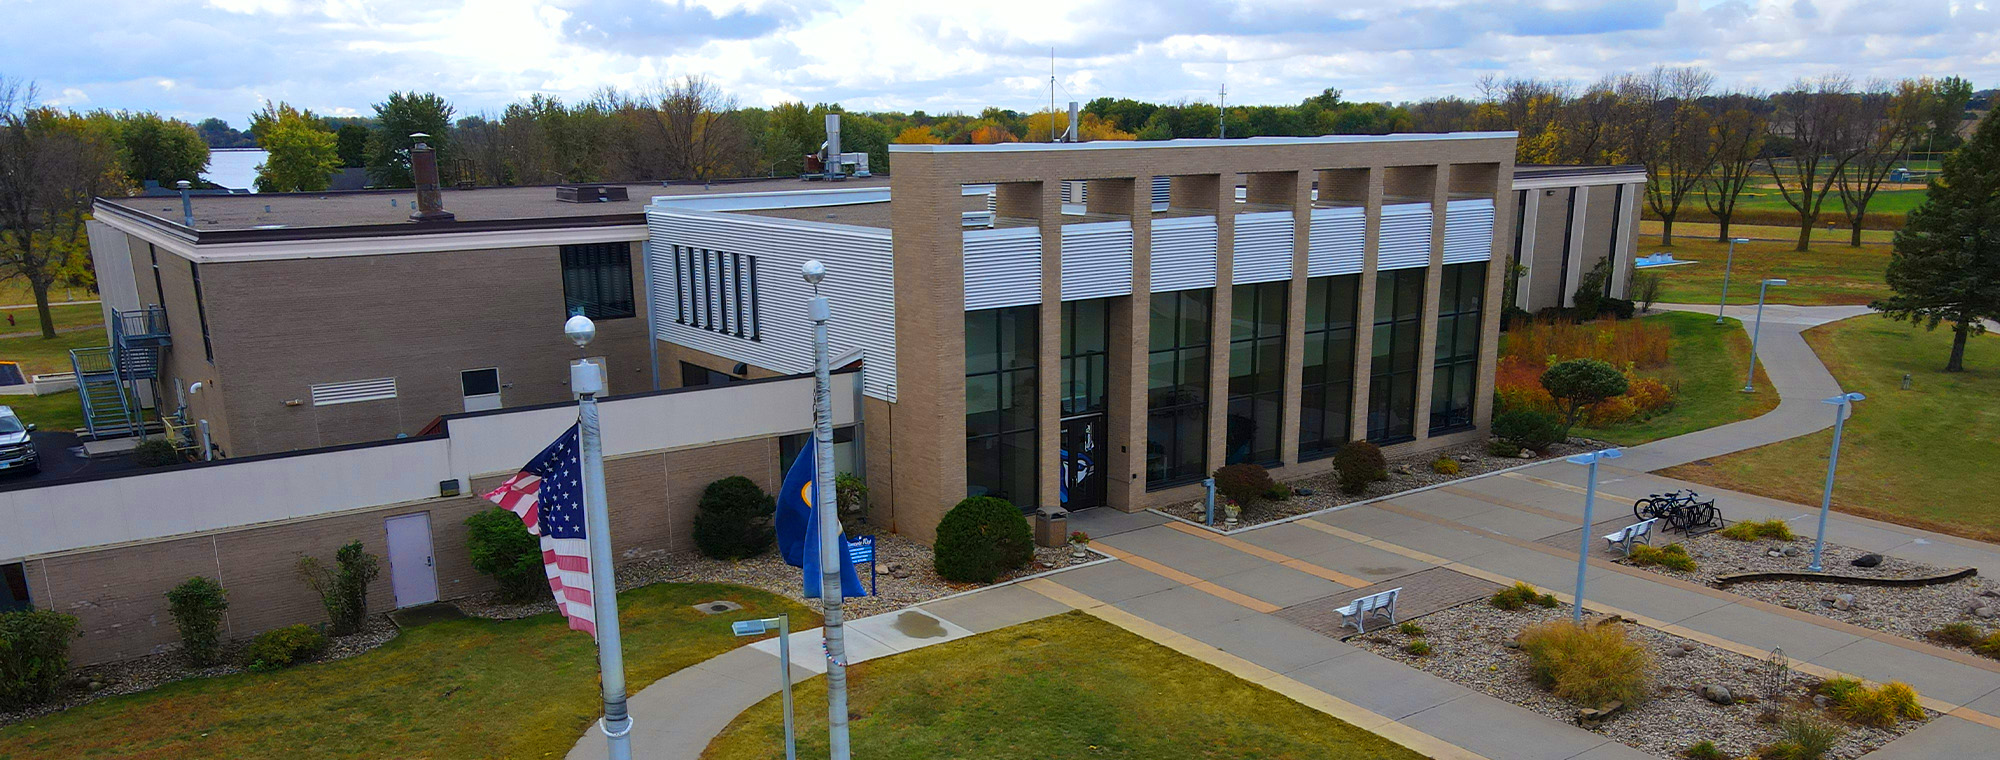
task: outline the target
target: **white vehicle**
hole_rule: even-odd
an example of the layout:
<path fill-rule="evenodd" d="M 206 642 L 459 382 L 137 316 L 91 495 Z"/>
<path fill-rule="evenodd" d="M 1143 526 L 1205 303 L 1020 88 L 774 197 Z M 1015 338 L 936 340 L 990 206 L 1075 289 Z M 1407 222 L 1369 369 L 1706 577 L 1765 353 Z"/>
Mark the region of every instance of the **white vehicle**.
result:
<path fill-rule="evenodd" d="M 0 406 L 0 471 L 21 471 L 32 473 L 39 471 L 39 456 L 30 435 L 37 427 L 32 424 L 24 424 L 9 406 Z"/>

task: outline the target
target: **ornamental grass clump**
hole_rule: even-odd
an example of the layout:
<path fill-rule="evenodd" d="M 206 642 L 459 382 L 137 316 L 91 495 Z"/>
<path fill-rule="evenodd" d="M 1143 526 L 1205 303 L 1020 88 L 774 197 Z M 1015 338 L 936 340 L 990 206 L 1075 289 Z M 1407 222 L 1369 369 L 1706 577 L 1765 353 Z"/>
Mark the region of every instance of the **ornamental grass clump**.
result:
<path fill-rule="evenodd" d="M 1935 642 L 1947 645 L 1971 648 L 1979 644 L 1987 637 L 1978 627 L 1966 622 L 1960 621 L 1945 624 L 1939 628 L 1925 633 L 1925 637 Z"/>
<path fill-rule="evenodd" d="M 1428 656 L 1432 651 L 1430 646 L 1424 639 L 1413 639 L 1405 644 L 1403 650 L 1410 655 L 1420 657 Z"/>
<path fill-rule="evenodd" d="M 1756 756 L 1762 760 L 1821 760 L 1838 742 L 1844 732 L 1836 725 L 1808 715 L 1792 714 L 1780 720 L 1779 728 L 1782 740 L 1759 751 Z"/>
<path fill-rule="evenodd" d="M 1682 755 L 1690 760 L 1732 760 L 1728 754 L 1721 750 L 1712 740 L 1702 740 L 1683 750 Z"/>
<path fill-rule="evenodd" d="M 1521 650 L 1529 656 L 1531 673 L 1537 682 L 1558 696 L 1588 707 L 1597 707 L 1616 700 L 1634 706 L 1648 695 L 1652 660 L 1644 647 L 1630 640 L 1623 625 L 1608 621 L 1590 625 L 1580 625 L 1567 621 L 1553 621 L 1530 626 L 1517 637 Z"/>
<path fill-rule="evenodd" d="M 1795 536 L 1787 523 L 1779 518 L 1759 522 L 1745 521 L 1732 524 L 1720 531 L 1720 535 L 1734 540 L 1748 542 L 1764 539 L 1787 541 L 1794 540 Z"/>
<path fill-rule="evenodd" d="M 1881 728 L 1890 727 L 1903 720 L 1919 720 L 1926 716 L 1915 690 L 1906 683 L 1895 681 L 1871 688 L 1857 679 L 1842 677 L 1823 682 L 1817 691 L 1827 697 L 1833 710 L 1845 720 L 1860 725 Z"/>
<path fill-rule="evenodd" d="M 1643 544 L 1632 547 L 1629 558 L 1634 566 L 1662 566 L 1674 571 L 1691 572 L 1697 568 L 1697 563 L 1686 552 L 1685 548 L 1680 543 L 1673 543 L 1657 548 Z"/>
<path fill-rule="evenodd" d="M 1555 608 L 1560 602 L 1551 594 L 1541 592 L 1533 586 L 1524 582 L 1518 582 L 1514 585 L 1497 591 L 1489 600 L 1493 607 L 1509 611 L 1518 611 L 1531 604 L 1547 608 Z"/>

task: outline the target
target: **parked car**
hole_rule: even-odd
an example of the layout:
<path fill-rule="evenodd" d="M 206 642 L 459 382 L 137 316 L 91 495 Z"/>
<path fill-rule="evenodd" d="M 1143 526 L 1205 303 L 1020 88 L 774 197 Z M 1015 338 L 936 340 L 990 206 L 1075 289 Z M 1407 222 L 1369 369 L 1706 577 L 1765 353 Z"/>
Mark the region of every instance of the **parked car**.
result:
<path fill-rule="evenodd" d="M 0 406 L 0 471 L 17 471 L 29 473 L 39 472 L 39 455 L 30 434 L 37 428 L 34 424 L 24 424 L 9 406 Z"/>

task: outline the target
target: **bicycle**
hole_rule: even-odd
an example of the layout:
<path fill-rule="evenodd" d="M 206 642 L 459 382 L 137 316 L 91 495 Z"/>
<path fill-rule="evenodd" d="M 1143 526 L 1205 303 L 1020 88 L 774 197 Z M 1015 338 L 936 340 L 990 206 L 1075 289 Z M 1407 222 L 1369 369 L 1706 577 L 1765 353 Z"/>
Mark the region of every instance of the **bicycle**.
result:
<path fill-rule="evenodd" d="M 1638 520 L 1661 519 L 1673 529 L 1688 532 L 1695 528 L 1712 525 L 1719 519 L 1719 511 L 1713 499 L 1702 501 L 1697 493 L 1690 489 L 1673 491 L 1665 494 L 1652 494 L 1634 502 L 1634 515 Z"/>

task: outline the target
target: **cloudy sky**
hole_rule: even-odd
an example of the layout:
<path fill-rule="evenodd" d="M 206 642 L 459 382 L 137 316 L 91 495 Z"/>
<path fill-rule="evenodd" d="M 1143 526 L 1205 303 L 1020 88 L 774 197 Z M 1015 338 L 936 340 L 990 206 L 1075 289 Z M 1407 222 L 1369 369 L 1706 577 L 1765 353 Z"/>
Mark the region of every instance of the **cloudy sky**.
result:
<path fill-rule="evenodd" d="M 338 115 L 363 114 L 387 91 L 415 89 L 442 93 L 464 113 L 495 109 L 535 91 L 576 98 L 604 85 L 632 89 L 684 74 L 708 75 L 749 106 L 790 100 L 837 101 L 852 109 L 971 110 L 993 103 L 1028 111 L 1047 102 L 1052 47 L 1063 100 L 1114 97 L 1211 100 L 1226 81 L 1232 103 L 1290 103 L 1330 85 L 1354 99 L 1402 101 L 1451 94 L 1472 96 L 1483 74 L 1585 79 L 1662 64 L 1707 66 L 1728 86 L 1771 89 L 1803 76 L 1839 70 L 1863 78 L 1959 74 L 1983 89 L 2000 85 L 2000 0 L 1404 0 L 1345 2 L 1318 0 L 810 0 L 211 0 L 0 0 L 7 35 L 0 47 L 0 76 L 35 81 L 44 101 L 80 108 L 148 109 L 192 119 L 218 114 L 239 126 L 267 97 Z"/>

